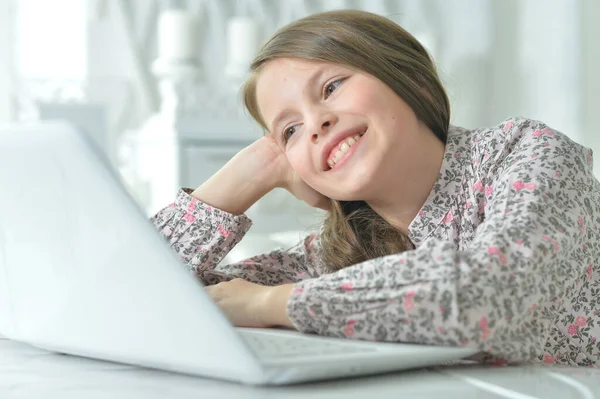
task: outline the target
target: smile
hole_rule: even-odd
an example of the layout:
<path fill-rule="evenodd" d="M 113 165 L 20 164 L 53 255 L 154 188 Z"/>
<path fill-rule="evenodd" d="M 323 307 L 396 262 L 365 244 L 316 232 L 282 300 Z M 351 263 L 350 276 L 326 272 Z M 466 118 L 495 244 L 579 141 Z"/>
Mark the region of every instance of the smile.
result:
<path fill-rule="evenodd" d="M 327 163 L 330 169 L 329 170 L 333 169 L 347 159 L 353 154 L 356 144 L 360 141 L 364 133 L 354 135 L 343 140 L 337 145 L 334 148 L 331 152 L 327 160 Z"/>

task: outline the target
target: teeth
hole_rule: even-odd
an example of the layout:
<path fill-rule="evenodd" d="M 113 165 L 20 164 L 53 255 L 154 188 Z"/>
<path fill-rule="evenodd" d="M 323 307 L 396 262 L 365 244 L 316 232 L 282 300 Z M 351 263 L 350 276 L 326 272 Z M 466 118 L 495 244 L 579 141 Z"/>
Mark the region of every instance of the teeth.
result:
<path fill-rule="evenodd" d="M 352 146 L 360 139 L 361 136 L 362 135 L 358 134 L 353 137 L 348 138 L 345 142 L 342 143 L 339 150 L 337 150 L 331 158 L 327 161 L 328 165 L 332 168 L 336 163 L 350 148 Z"/>

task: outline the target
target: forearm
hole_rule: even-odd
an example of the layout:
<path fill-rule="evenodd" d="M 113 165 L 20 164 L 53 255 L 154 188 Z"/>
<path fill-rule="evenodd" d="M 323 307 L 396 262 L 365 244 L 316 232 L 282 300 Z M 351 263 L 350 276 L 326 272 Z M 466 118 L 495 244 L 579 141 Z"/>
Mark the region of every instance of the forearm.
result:
<path fill-rule="evenodd" d="M 273 172 L 273 167 L 260 151 L 264 151 L 258 142 L 246 148 L 236 155 L 216 173 L 198 188 L 192 192 L 192 196 L 214 207 L 235 215 L 243 213 L 262 197 L 278 185 L 278 174 Z"/>

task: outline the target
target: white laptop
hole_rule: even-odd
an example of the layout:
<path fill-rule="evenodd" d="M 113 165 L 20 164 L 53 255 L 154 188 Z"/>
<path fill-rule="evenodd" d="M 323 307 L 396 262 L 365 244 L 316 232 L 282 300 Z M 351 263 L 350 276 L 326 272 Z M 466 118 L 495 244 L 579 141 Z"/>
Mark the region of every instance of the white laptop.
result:
<path fill-rule="evenodd" d="M 420 367 L 444 363 L 474 354 L 475 349 L 365 342 L 322 337 L 279 329 L 245 329 L 233 327 L 205 292 L 202 285 L 186 268 L 128 194 L 117 175 L 84 133 L 61 121 L 0 128 L 0 335 L 51 351 L 251 384 L 283 384 Z"/>

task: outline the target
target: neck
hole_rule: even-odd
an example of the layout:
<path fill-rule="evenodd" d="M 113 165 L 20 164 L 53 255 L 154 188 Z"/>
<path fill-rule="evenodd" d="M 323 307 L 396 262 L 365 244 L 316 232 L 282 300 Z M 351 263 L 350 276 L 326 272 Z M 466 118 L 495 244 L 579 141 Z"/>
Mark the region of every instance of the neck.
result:
<path fill-rule="evenodd" d="M 409 168 L 405 162 L 402 166 L 402 173 L 394 173 L 389 179 L 385 179 L 377 197 L 367 201 L 371 208 L 392 225 L 404 233 L 408 235 L 408 228 L 419 212 L 429 196 L 438 178 L 442 164 L 445 151 L 445 146 L 437 137 L 430 132 L 423 132 L 423 140 L 412 155 Z"/>

